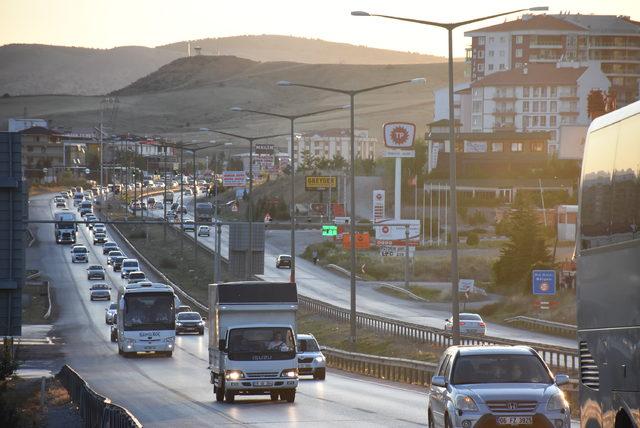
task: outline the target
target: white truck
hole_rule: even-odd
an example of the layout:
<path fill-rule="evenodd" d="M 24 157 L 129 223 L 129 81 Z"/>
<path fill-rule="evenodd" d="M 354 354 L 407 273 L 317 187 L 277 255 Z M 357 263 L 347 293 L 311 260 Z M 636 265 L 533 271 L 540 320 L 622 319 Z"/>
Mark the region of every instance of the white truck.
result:
<path fill-rule="evenodd" d="M 210 379 L 217 402 L 233 402 L 236 395 L 270 395 L 271 400 L 275 401 L 279 399 L 294 403 L 298 379 L 295 333 L 296 315 L 298 304 L 296 283 L 272 282 L 263 282 L 234 282 L 209 285 L 209 361 Z"/>
<path fill-rule="evenodd" d="M 64 212 L 60 211 L 54 214 L 55 225 L 54 230 L 55 238 L 57 244 L 75 244 L 76 240 L 77 224 L 75 223 L 76 219 L 75 213 L 67 211 Z"/>

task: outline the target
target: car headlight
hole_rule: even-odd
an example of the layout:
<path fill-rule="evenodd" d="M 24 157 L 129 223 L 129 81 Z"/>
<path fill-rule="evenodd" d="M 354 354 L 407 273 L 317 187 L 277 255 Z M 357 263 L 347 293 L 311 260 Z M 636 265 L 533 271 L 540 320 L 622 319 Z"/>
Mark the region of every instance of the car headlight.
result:
<path fill-rule="evenodd" d="M 228 370 L 226 371 L 225 372 L 225 379 L 230 380 L 236 380 L 244 378 L 245 376 L 243 372 L 239 370 Z"/>
<path fill-rule="evenodd" d="M 478 408 L 473 398 L 467 395 L 458 395 L 456 398 L 455 406 L 458 410 L 469 411 L 478 411 Z"/>
<path fill-rule="evenodd" d="M 199 324 L 199 325 L 204 326 L 205 325 L 204 321 L 200 321 Z"/>
<path fill-rule="evenodd" d="M 283 369 L 280 376 L 283 377 L 294 378 L 298 376 L 298 374 L 297 369 Z"/>
<path fill-rule="evenodd" d="M 568 403 L 562 391 L 560 391 L 551 396 L 548 402 L 547 407 L 547 411 L 560 411 L 564 409 L 568 408 Z"/>
<path fill-rule="evenodd" d="M 317 356 L 316 358 L 315 356 L 315 361 L 319 363 L 324 362 L 325 360 L 324 356 Z"/>
<path fill-rule="evenodd" d="M 134 339 L 125 339 L 125 341 L 124 341 L 126 345 L 131 346 L 135 343 Z"/>
<path fill-rule="evenodd" d="M 180 322 L 176 322 L 177 327 L 178 326 L 182 326 L 182 323 Z"/>

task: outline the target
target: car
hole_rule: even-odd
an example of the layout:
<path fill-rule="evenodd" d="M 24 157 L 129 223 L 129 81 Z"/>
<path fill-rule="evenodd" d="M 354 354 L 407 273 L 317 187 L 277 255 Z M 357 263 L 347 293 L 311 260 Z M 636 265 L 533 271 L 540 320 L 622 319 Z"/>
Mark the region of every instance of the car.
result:
<path fill-rule="evenodd" d="M 110 324 L 114 323 L 116 312 L 117 314 L 117 303 L 113 302 L 109 302 L 111 303 L 105 308 L 105 322 L 106 324 Z"/>
<path fill-rule="evenodd" d="M 134 259 L 124 259 L 121 263 L 121 276 L 122 278 L 126 278 L 130 272 L 139 271 L 140 269 L 139 263 L 138 260 Z"/>
<path fill-rule="evenodd" d="M 98 220 L 98 218 L 94 215 L 92 214 L 90 214 L 85 216 L 85 223 L 88 228 L 88 229 L 92 230 L 94 226 L 95 222 L 99 221 Z"/>
<path fill-rule="evenodd" d="M 179 305 L 176 309 L 176 314 L 178 314 L 184 312 L 192 312 L 192 310 L 190 306 L 186 305 Z"/>
<path fill-rule="evenodd" d="M 486 325 L 480 315 L 472 313 L 459 313 L 459 326 L 460 334 L 465 335 L 479 335 L 483 336 L 486 335 Z M 451 333 L 453 324 L 451 317 L 445 320 L 444 328 L 445 332 Z"/>
<path fill-rule="evenodd" d="M 320 349 L 317 341 L 312 334 L 297 334 L 296 337 L 297 345 L 298 371 L 299 375 L 312 375 L 314 379 L 324 380 L 326 376 L 326 360 Z"/>
<path fill-rule="evenodd" d="M 133 271 L 128 273 L 127 278 L 127 283 L 130 284 L 141 282 L 147 280 L 146 275 L 141 271 Z"/>
<path fill-rule="evenodd" d="M 98 283 L 92 285 L 90 289 L 90 301 L 96 300 L 103 299 L 111 300 L 111 294 L 110 292 L 111 288 L 108 284 L 104 283 Z"/>
<path fill-rule="evenodd" d="M 93 226 L 93 233 L 101 232 L 106 234 L 106 226 L 102 223 L 95 223 Z"/>
<path fill-rule="evenodd" d="M 190 231 L 192 232 L 195 231 L 195 224 L 193 220 L 185 220 L 183 224 L 183 229 L 185 232 Z"/>
<path fill-rule="evenodd" d="M 98 242 L 99 243 L 103 244 L 107 242 L 107 238 L 106 233 L 102 232 L 95 232 L 93 235 L 93 243 L 95 246 Z"/>
<path fill-rule="evenodd" d="M 284 266 L 291 268 L 291 256 L 289 255 L 279 255 L 276 259 L 276 263 L 275 265 L 278 269 Z"/>
<path fill-rule="evenodd" d="M 205 321 L 198 312 L 181 312 L 176 315 L 175 331 L 177 335 L 181 333 L 190 332 L 196 332 L 200 335 L 204 334 Z"/>
<path fill-rule="evenodd" d="M 131 211 L 139 211 L 141 210 L 141 206 L 140 202 L 133 202 L 130 207 Z"/>
<path fill-rule="evenodd" d="M 107 263 L 108 265 L 112 265 L 114 257 L 122 257 L 127 258 L 126 255 L 119 249 L 115 249 L 117 250 L 112 250 L 108 253 L 107 258 Z"/>
<path fill-rule="evenodd" d="M 105 269 L 100 265 L 92 265 L 87 268 L 87 270 L 88 280 L 95 279 L 100 279 L 104 280 L 105 278 Z"/>
<path fill-rule="evenodd" d="M 69 192 L 67 191 L 61 191 L 60 194 L 63 198 L 68 199 L 70 196 Z"/>
<path fill-rule="evenodd" d="M 162 210 L 164 209 L 164 205 L 162 201 L 156 201 L 153 208 L 157 210 Z"/>
<path fill-rule="evenodd" d="M 112 258 L 111 264 L 115 273 L 122 270 L 122 264 L 124 260 L 128 259 L 129 258 L 125 255 L 121 255 L 123 256 L 116 256 Z"/>
<path fill-rule="evenodd" d="M 210 235 L 210 227 L 206 225 L 202 225 L 198 227 L 198 236 L 205 236 L 209 237 Z"/>
<path fill-rule="evenodd" d="M 118 251 L 119 249 L 118 245 L 114 242 L 105 242 L 103 246 L 103 255 L 109 255 L 111 251 Z"/>
<path fill-rule="evenodd" d="M 491 346 L 453 346 L 448 348 L 441 357 L 436 374 L 432 378 L 428 394 L 427 409 L 428 426 L 432 428 L 442 427 L 453 428 L 461 427 L 514 425 L 525 426 L 543 426 L 561 428 L 571 428 L 571 414 L 569 405 L 559 386 L 569 382 L 569 376 L 559 374 L 554 377 L 542 358 L 532 348 L 525 346 L 513 346 L 493 345 Z"/>
<path fill-rule="evenodd" d="M 55 203 L 55 207 L 58 208 L 67 208 L 66 202 L 63 199 L 62 201 L 58 201 Z"/>
<path fill-rule="evenodd" d="M 87 263 L 89 262 L 89 254 L 88 250 L 85 246 L 81 245 L 75 245 L 71 250 L 71 262 L 74 263 L 78 262 Z"/>

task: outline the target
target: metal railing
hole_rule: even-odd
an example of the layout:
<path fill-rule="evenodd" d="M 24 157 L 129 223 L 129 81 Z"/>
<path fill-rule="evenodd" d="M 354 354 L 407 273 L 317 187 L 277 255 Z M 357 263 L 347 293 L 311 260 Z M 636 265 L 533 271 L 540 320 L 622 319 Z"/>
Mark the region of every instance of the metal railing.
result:
<path fill-rule="evenodd" d="M 505 320 L 505 322 L 510 323 L 523 325 L 529 327 L 535 327 L 535 328 L 552 332 L 575 335 L 577 332 L 577 326 L 569 324 L 556 322 L 542 319 L 524 316 L 516 316 Z"/>
<path fill-rule="evenodd" d="M 67 365 L 64 365 L 56 377 L 69 392 L 73 401 L 77 404 L 85 427 L 88 428 L 142 428 L 143 425 L 125 408 L 112 403 L 109 399 L 97 393 L 82 379 L 80 375 Z"/>

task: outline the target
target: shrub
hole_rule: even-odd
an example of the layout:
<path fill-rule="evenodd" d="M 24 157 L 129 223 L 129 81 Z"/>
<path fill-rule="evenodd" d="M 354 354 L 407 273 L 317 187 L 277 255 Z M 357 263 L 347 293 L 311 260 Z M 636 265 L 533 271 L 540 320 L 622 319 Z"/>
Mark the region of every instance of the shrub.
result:
<path fill-rule="evenodd" d="M 136 230 L 129 233 L 128 236 L 129 239 L 144 239 L 146 236 L 146 234 L 144 230 Z"/>
<path fill-rule="evenodd" d="M 470 232 L 467 237 L 466 243 L 470 246 L 475 246 L 479 244 L 479 237 L 476 233 L 472 232 Z"/>
<path fill-rule="evenodd" d="M 175 260 L 164 257 L 163 257 L 160 262 L 159 264 L 160 268 L 171 269 L 176 269 L 178 266 Z"/>

